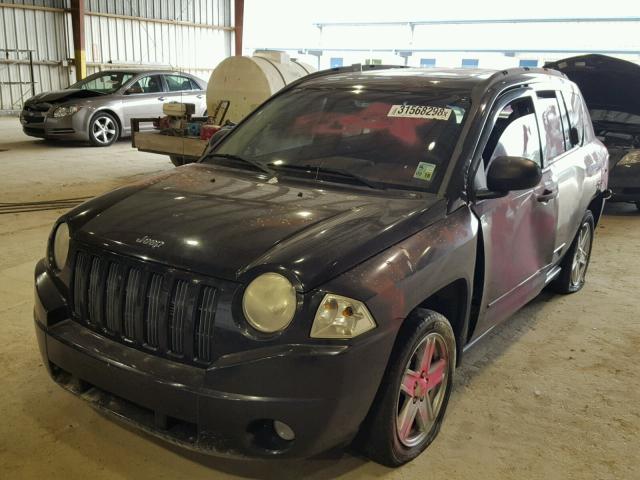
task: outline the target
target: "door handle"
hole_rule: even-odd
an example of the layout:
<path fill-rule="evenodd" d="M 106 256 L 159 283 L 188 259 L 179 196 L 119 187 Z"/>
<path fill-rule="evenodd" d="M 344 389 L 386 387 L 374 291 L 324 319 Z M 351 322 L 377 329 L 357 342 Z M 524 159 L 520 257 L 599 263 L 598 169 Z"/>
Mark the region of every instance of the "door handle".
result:
<path fill-rule="evenodd" d="M 537 201 L 543 203 L 545 203 L 551 200 L 556 198 L 558 194 L 558 190 L 557 189 L 545 188 L 541 194 L 537 195 Z"/>
<path fill-rule="evenodd" d="M 159 101 L 163 101 L 167 98 L 163 96 L 159 97 L 158 98 Z"/>
<path fill-rule="evenodd" d="M 204 96 L 202 94 L 198 94 L 196 97 L 199 99 L 200 99 Z"/>

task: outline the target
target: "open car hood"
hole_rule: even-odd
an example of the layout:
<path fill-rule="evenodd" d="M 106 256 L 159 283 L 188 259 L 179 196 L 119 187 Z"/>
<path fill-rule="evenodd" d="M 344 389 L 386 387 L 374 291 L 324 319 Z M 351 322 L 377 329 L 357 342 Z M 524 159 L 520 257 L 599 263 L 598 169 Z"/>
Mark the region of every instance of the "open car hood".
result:
<path fill-rule="evenodd" d="M 636 115 L 640 115 L 640 65 L 627 61 L 599 54 L 588 54 L 590 55 L 577 56 L 546 63 L 545 67 L 557 70 L 563 73 L 579 87 L 590 111 L 596 109 L 630 113 Z"/>
<path fill-rule="evenodd" d="M 32 97 L 25 102 L 25 105 L 29 104 L 42 102 L 53 103 L 60 103 L 75 99 L 80 99 L 103 96 L 104 94 L 100 92 L 82 89 L 64 89 L 64 90 L 45 92 L 36 95 Z"/>

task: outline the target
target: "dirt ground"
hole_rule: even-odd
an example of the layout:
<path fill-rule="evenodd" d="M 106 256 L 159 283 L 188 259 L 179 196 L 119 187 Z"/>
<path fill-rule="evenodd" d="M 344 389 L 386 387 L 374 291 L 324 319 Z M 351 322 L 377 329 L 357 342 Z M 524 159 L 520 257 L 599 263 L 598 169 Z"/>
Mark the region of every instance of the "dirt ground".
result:
<path fill-rule="evenodd" d="M 456 385 L 441 434 L 429 450 L 411 464 L 393 471 L 349 454 L 296 462 L 239 462 L 199 456 L 170 447 L 104 418 L 83 402 L 56 386 L 47 376 L 38 353 L 32 324 L 33 266 L 43 256 L 49 228 L 62 211 L 0 215 L 0 474 L 0 478 L 104 479 L 147 478 L 231 479 L 236 478 L 283 479 L 510 479 L 640 479 L 640 214 L 630 205 L 610 205 L 598 229 L 586 287 L 572 297 L 544 293 L 469 352 L 457 372 Z M 173 168 L 166 157 L 132 151 L 127 140 L 107 149 L 49 143 L 22 135 L 16 118 L 0 118 L 0 203 L 96 195 L 141 175 Z"/>

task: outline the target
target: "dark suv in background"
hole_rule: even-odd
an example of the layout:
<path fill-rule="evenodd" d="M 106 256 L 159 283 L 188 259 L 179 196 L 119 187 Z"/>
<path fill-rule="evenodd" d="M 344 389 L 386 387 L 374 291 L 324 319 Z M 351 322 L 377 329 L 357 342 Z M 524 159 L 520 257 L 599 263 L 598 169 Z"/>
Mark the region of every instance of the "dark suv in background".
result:
<path fill-rule="evenodd" d="M 55 381 L 107 413 L 161 438 L 205 453 L 270 457 L 308 456 L 352 440 L 374 460 L 394 467 L 413 459 L 433 441 L 441 426 L 453 383 L 454 372 L 465 350 L 549 286 L 565 294 L 582 288 L 607 185 L 607 151 L 594 134 L 586 107 L 576 85 L 557 72 L 537 68 L 503 71 L 342 68 L 310 75 L 286 87 L 253 112 L 198 162 L 94 198 L 61 217 L 52 230 L 47 257 L 36 265 L 35 329 L 43 359 Z"/>
<path fill-rule="evenodd" d="M 546 65 L 550 68 L 556 69 L 564 73 L 580 87 L 589 109 L 597 137 L 604 143 L 610 154 L 610 169 L 609 186 L 612 192 L 611 202 L 633 202 L 640 211 L 640 65 L 616 58 L 602 55 L 591 54 L 564 59 Z"/>

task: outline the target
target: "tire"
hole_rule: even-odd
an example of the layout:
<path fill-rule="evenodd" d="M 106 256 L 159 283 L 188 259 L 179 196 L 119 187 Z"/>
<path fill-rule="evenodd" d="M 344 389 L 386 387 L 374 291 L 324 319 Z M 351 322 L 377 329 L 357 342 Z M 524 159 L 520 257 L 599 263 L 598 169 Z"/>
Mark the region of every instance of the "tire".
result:
<path fill-rule="evenodd" d="M 104 147 L 112 145 L 120 136 L 120 129 L 118 121 L 112 114 L 105 112 L 97 112 L 92 118 L 89 124 L 89 138 L 92 145 L 99 147 Z"/>
<path fill-rule="evenodd" d="M 635 204 L 638 211 L 639 210 L 640 212 L 640 202 L 636 202 Z"/>
<path fill-rule="evenodd" d="M 569 249 L 560 264 L 561 272 L 557 278 L 552 283 L 552 288 L 558 293 L 566 294 L 578 292 L 584 285 L 586 275 L 590 260 L 594 231 L 594 218 L 591 211 L 587 211 L 584 216 L 574 239 Z"/>
<path fill-rule="evenodd" d="M 399 335 L 375 401 L 356 441 L 356 446 L 372 460 L 389 467 L 397 467 L 414 459 L 432 443 L 440 429 L 451 392 L 456 360 L 456 345 L 454 333 L 447 319 L 440 314 L 429 310 L 420 309 L 410 318 Z M 427 347 L 431 348 L 429 362 L 427 366 L 431 373 L 425 375 L 424 360 Z M 435 359 L 435 366 L 428 367 Z M 429 380 L 435 387 L 429 387 Z"/>

